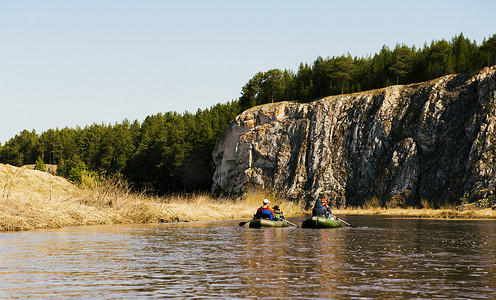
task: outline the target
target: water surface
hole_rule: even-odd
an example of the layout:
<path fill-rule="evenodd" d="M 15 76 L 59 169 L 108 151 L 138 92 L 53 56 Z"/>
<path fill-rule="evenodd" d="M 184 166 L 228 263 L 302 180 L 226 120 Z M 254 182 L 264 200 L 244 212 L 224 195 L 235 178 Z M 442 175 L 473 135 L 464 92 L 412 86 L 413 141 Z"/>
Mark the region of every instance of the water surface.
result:
<path fill-rule="evenodd" d="M 25 298 L 101 298 L 105 299 L 182 298 L 302 298 L 349 298 L 353 299 L 382 298 L 414 298 L 421 299 L 444 298 L 470 299 L 483 298 L 496 298 L 496 221 L 469 221 L 406 219 L 373 216 L 348 216 L 343 218 L 358 228 L 323 229 L 283 228 L 253 229 L 238 226 L 239 221 L 198 222 L 169 224 L 96 226 L 0 233 L 0 299 Z M 290 219 L 294 223 L 298 223 L 298 219 Z"/>

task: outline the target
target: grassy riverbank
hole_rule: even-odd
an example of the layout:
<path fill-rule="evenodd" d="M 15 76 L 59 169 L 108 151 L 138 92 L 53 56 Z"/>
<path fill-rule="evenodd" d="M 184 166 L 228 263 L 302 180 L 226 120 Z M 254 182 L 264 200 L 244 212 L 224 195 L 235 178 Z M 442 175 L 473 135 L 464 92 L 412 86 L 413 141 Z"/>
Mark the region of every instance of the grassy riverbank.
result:
<path fill-rule="evenodd" d="M 366 209 L 358 208 L 353 209 L 334 209 L 332 214 L 339 215 L 384 215 L 394 217 L 417 218 L 431 218 L 454 219 L 496 219 L 496 210 L 490 209 L 481 209 L 469 208 L 462 210 L 455 208 L 446 208 L 434 209 L 424 208 L 420 209 L 414 208 L 409 208 L 405 209 L 399 208 L 390 209 L 380 208 L 370 208 Z"/>
<path fill-rule="evenodd" d="M 251 218 L 255 212 L 256 208 L 260 206 L 263 195 L 253 195 L 240 200 L 230 199 L 215 199 L 205 194 L 195 195 L 183 195 L 163 197 L 155 197 L 131 192 L 126 183 L 121 180 L 110 180 L 102 182 L 97 186 L 83 189 L 72 184 L 63 178 L 44 172 L 0 164 L 0 186 L 2 194 L 0 201 L 0 231 L 26 230 L 38 228 L 55 228 L 68 226 L 127 223 L 151 223 L 164 222 L 217 220 Z M 304 213 L 302 209 L 297 205 L 270 198 L 273 204 L 277 204 L 281 206 L 287 216 Z"/>
<path fill-rule="evenodd" d="M 279 205 L 287 217 L 301 215 L 309 212 L 304 210 L 302 206 L 262 194 L 250 195 L 242 199 L 215 199 L 205 194 L 195 195 L 182 195 L 163 197 L 156 197 L 133 193 L 123 180 L 109 180 L 89 188 L 79 188 L 63 178 L 44 172 L 0 164 L 0 187 L 2 195 L 0 199 L 0 231 L 28 230 L 38 228 L 55 228 L 68 226 L 127 223 L 152 223 L 186 221 L 199 221 L 237 219 L 250 219 L 263 198 L 269 198 L 272 205 Z M 496 218 L 496 211 L 491 209 L 483 210 L 469 209 L 462 211 L 454 209 L 391 209 L 370 208 L 366 209 L 333 209 L 334 215 L 353 215 L 375 214 L 408 217 L 439 218 Z"/>

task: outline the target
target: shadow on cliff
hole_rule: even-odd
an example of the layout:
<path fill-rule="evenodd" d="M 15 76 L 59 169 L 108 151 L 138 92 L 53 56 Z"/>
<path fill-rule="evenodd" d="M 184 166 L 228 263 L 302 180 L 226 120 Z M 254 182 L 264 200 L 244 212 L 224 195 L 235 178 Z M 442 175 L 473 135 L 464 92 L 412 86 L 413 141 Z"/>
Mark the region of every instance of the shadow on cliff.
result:
<path fill-rule="evenodd" d="M 396 101 L 392 114 L 393 120 L 378 120 L 378 116 L 389 115 L 383 111 L 389 109 L 391 99 L 387 99 L 386 90 L 375 95 L 371 106 L 355 108 L 363 110 L 364 117 L 351 130 L 346 138 L 349 145 L 354 142 L 353 132 L 362 130 L 362 135 L 368 137 L 361 140 L 361 144 L 356 151 L 350 151 L 348 157 L 351 171 L 346 186 L 346 195 L 347 203 L 356 206 L 364 205 L 370 199 L 377 197 L 381 206 L 390 207 L 403 206 L 419 206 L 422 201 L 427 201 L 437 207 L 454 202 L 463 197 L 466 180 L 467 161 L 474 141 L 480 129 L 480 119 L 481 113 L 478 101 L 477 85 L 475 81 L 465 84 L 471 78 L 466 75 L 445 77 L 422 84 L 407 86 L 395 86 L 388 89 L 399 89 L 400 96 L 392 101 Z M 389 132 L 385 131 L 387 121 L 391 123 Z"/>

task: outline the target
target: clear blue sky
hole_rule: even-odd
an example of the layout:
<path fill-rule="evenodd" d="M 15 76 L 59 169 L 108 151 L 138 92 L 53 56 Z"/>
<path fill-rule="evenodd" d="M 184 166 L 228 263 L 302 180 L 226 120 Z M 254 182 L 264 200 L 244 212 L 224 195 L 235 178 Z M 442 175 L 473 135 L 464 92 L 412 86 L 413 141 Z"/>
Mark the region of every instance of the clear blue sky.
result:
<path fill-rule="evenodd" d="M 276 68 L 297 71 L 300 62 L 312 63 L 318 57 L 336 56 L 349 53 L 354 56 L 364 56 L 378 52 L 383 45 L 393 48 L 397 42 L 419 47 L 434 40 L 449 39 L 462 32 L 465 36 L 478 43 L 496 33 L 496 1 L 437 1 L 433 0 L 399 1 L 326 1 L 256 0 L 244 1 L 222 0 L 198 1 L 136 0 L 0 0 L 0 142 L 4 143 L 25 129 L 41 132 L 49 129 L 121 122 L 125 119 L 143 121 L 146 116 L 168 111 L 193 112 L 238 98 L 242 87 L 255 73 Z"/>

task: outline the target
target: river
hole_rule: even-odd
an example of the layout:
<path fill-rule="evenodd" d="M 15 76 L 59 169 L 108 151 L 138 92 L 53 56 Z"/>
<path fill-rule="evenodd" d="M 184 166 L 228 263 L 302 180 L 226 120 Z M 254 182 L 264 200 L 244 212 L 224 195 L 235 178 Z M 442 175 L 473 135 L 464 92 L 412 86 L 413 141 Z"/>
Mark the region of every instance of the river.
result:
<path fill-rule="evenodd" d="M 496 298 L 496 221 L 403 219 L 380 216 L 342 216 L 345 220 L 355 226 L 336 229 L 307 229 L 291 227 L 283 228 L 253 229 L 237 226 L 240 220 L 165 224 L 88 226 L 23 232 L 0 232 L 0 299 L 145 299 L 182 298 L 193 299 L 216 298 L 258 298 L 291 299 L 326 298 L 343 299 L 446 298 L 457 299 Z M 300 224 L 301 218 L 291 218 L 292 222 Z"/>

